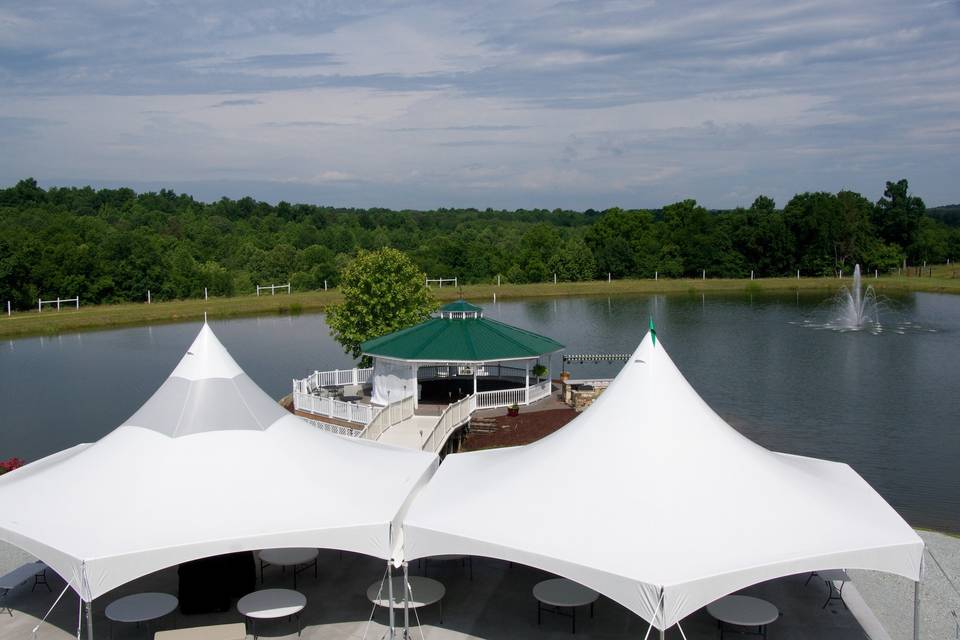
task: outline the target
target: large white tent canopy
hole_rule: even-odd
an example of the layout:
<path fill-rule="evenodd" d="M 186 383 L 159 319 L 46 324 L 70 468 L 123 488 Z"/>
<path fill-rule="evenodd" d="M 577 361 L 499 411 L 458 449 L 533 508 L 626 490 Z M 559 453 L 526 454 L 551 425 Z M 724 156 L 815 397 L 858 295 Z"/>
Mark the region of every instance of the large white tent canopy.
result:
<path fill-rule="evenodd" d="M 430 478 L 437 465 L 436 455 L 323 433 L 283 409 L 248 378 L 205 324 L 187 353 L 165 383 L 130 419 L 96 443 L 80 445 L 0 476 L 0 537 L 43 560 L 63 577 L 88 602 L 118 586 L 159 569 L 198 558 L 232 552 L 275 547 L 318 547 L 348 550 L 391 559 L 400 519 L 412 493 Z"/>
<path fill-rule="evenodd" d="M 829 568 L 862 568 L 898 574 L 917 581 L 920 577 L 923 542 L 907 523 L 848 465 L 769 451 L 747 439 L 721 419 L 690 386 L 651 331 L 617 377 L 589 409 L 559 431 L 529 446 L 450 455 L 412 504 L 403 523 L 405 559 L 444 554 L 467 554 L 507 559 L 548 570 L 598 590 L 664 630 L 721 596 L 767 579 Z"/>

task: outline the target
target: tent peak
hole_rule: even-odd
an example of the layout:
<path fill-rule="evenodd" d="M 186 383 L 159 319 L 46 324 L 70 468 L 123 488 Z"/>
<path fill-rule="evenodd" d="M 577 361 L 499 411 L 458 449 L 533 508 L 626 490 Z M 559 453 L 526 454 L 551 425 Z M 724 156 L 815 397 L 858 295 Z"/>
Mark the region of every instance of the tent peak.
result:
<path fill-rule="evenodd" d="M 216 378 L 233 378 L 244 373 L 216 336 L 210 326 L 205 321 L 197 335 L 170 377 L 177 377 L 193 380 Z"/>

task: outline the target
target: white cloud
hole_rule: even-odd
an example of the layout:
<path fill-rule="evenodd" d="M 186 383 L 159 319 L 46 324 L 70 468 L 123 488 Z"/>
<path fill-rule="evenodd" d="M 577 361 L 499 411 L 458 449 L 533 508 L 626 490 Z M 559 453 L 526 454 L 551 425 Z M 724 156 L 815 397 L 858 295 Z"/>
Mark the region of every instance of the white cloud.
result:
<path fill-rule="evenodd" d="M 389 5 L 311 1 L 267 7 L 250 2 L 172 0 L 162 6 L 134 0 L 106 0 L 92 4 L 25 0 L 0 9 L 0 96 L 7 153 L 0 157 L 0 183 L 32 174 L 44 181 L 163 182 L 203 188 L 232 181 L 256 197 L 278 200 L 311 188 L 344 204 L 430 207 L 440 205 L 580 207 L 659 206 L 672 197 L 694 197 L 713 207 L 747 204 L 765 183 L 780 201 L 799 190 L 842 184 L 874 196 L 886 179 L 908 177 L 931 203 L 959 200 L 952 175 L 960 174 L 960 161 L 952 150 L 960 114 L 960 55 L 955 46 L 960 14 L 947 2 L 907 6 L 893 0 L 849 0 L 772 3 L 753 1 L 670 3 L 493 2 L 461 6 L 413 1 Z"/>

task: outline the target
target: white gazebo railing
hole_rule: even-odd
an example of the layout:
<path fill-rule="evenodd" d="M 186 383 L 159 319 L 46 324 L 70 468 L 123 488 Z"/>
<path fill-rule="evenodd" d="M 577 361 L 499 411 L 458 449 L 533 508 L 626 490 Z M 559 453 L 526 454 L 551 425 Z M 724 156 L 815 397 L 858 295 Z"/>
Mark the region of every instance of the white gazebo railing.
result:
<path fill-rule="evenodd" d="M 552 384 L 550 380 L 545 380 L 529 387 L 526 402 L 526 404 L 529 404 L 549 396 L 552 391 Z"/>
<path fill-rule="evenodd" d="M 526 404 L 526 388 L 516 388 L 514 389 L 508 389 L 479 392 L 475 394 L 476 398 L 476 408 L 481 409 L 503 407 L 507 407 L 515 404 L 519 405 Z"/>
<path fill-rule="evenodd" d="M 377 408 L 371 405 L 347 402 L 328 397 L 322 397 L 307 393 L 295 391 L 293 395 L 294 408 L 314 414 L 336 418 L 365 425 L 369 424 L 374 418 Z"/>
<path fill-rule="evenodd" d="M 353 429 L 353 428 L 340 425 L 336 425 L 316 420 L 300 417 L 304 420 L 316 428 L 325 431 L 338 435 L 350 437 L 358 437 L 362 434 L 362 429 Z"/>
<path fill-rule="evenodd" d="M 472 377 L 475 370 L 477 378 L 484 377 L 521 381 L 526 379 L 527 371 L 522 368 L 498 364 L 492 365 L 435 365 L 419 366 L 417 372 L 417 380 L 426 380 L 443 379 L 455 377 Z"/>
<path fill-rule="evenodd" d="M 344 370 L 317 371 L 302 379 L 293 379 L 293 392 L 309 393 L 314 390 L 323 387 L 335 387 L 364 384 L 369 382 L 373 374 L 373 368 L 356 368 Z"/>
<path fill-rule="evenodd" d="M 441 415 L 431 433 L 422 446 L 422 450 L 437 453 L 443 445 L 449 436 L 455 429 L 469 421 L 470 417 L 476 408 L 476 394 L 471 394 L 447 407 Z"/>
<path fill-rule="evenodd" d="M 390 427 L 402 421 L 413 417 L 415 409 L 415 399 L 411 396 L 387 405 L 379 409 L 377 413 L 360 435 L 361 438 L 372 440 L 378 440 L 383 433 Z"/>

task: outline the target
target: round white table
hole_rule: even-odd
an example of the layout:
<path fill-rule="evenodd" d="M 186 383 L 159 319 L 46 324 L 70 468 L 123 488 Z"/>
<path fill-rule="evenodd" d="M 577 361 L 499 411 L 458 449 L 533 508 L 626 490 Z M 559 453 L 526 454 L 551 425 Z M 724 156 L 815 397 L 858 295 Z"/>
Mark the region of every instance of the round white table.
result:
<path fill-rule="evenodd" d="M 112 638 L 112 622 L 137 623 L 151 621 L 172 613 L 178 607 L 178 599 L 171 594 L 155 592 L 146 592 L 122 597 L 110 603 L 105 610 L 105 615 L 111 622 L 110 634 Z"/>
<path fill-rule="evenodd" d="M 533 586 L 533 594 L 538 604 L 538 626 L 541 622 L 542 612 L 546 611 L 571 618 L 571 630 L 575 635 L 576 621 L 576 607 L 590 605 L 590 616 L 593 617 L 594 611 L 594 604 L 599 596 L 598 592 L 565 578 L 547 579 Z M 554 608 L 545 610 L 544 604 Z M 569 613 L 562 611 L 562 609 L 570 609 Z"/>
<path fill-rule="evenodd" d="M 440 623 L 443 623 L 443 615 L 442 600 L 445 594 L 445 588 L 443 584 L 436 580 L 430 578 L 411 575 L 408 579 L 410 584 L 410 591 L 408 604 L 409 608 L 422 608 L 439 602 Z M 385 580 L 373 583 L 367 590 L 367 598 L 375 605 L 379 607 L 390 607 L 389 584 Z M 393 607 L 402 609 L 404 605 L 404 586 L 402 577 L 393 577 L 392 581 L 393 597 Z"/>
<path fill-rule="evenodd" d="M 298 637 L 301 633 L 300 614 L 306 604 L 306 596 L 300 592 L 288 589 L 267 589 L 250 593 L 242 597 L 237 604 L 237 610 L 243 617 L 251 619 L 254 640 L 256 636 L 256 619 L 273 619 L 296 616 L 297 620 Z"/>
<path fill-rule="evenodd" d="M 718 621 L 721 639 L 724 637 L 724 624 L 746 627 L 757 627 L 759 636 L 767 637 L 767 625 L 777 620 L 779 616 L 779 612 L 776 606 L 769 602 L 755 597 L 736 595 L 731 595 L 723 597 L 707 606 L 708 613 Z"/>
<path fill-rule="evenodd" d="M 266 549 L 258 552 L 260 563 L 261 585 L 263 581 L 263 568 L 268 565 L 274 565 L 293 568 L 293 585 L 295 590 L 297 585 L 297 575 L 312 565 L 317 578 L 317 559 L 320 551 L 315 548 L 279 548 L 277 549 Z"/>

